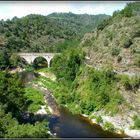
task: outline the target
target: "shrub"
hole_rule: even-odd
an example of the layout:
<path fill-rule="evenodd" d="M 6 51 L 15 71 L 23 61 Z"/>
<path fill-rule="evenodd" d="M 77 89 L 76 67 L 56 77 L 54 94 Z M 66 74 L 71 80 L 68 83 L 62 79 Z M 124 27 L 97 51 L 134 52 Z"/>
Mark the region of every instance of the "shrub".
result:
<path fill-rule="evenodd" d="M 93 48 L 94 52 L 97 52 L 99 49 L 97 45 L 93 44 L 92 45 L 92 50 Z"/>
<path fill-rule="evenodd" d="M 106 26 L 110 24 L 112 19 L 111 17 L 110 17 L 106 19 L 101 22 L 97 27 L 98 30 L 103 30 Z"/>
<path fill-rule="evenodd" d="M 121 15 L 122 14 L 126 17 L 131 17 L 132 15 L 132 9 L 129 4 L 121 11 Z"/>
<path fill-rule="evenodd" d="M 25 69 L 27 72 L 31 72 L 35 70 L 34 69 L 31 65 L 27 65 L 25 68 Z"/>
<path fill-rule="evenodd" d="M 140 119 L 136 119 L 134 125 L 135 123 L 136 128 L 140 128 Z"/>
<path fill-rule="evenodd" d="M 129 48 L 132 43 L 132 40 L 130 38 L 126 37 L 124 37 L 121 42 L 121 46 L 124 48 Z"/>
<path fill-rule="evenodd" d="M 100 116 L 96 118 L 97 123 L 103 123 L 103 120 L 101 116 Z"/>
<path fill-rule="evenodd" d="M 132 76 L 131 83 L 133 90 L 137 90 L 139 88 L 140 84 L 140 77 L 136 76 L 134 77 L 133 78 Z"/>
<path fill-rule="evenodd" d="M 122 57 L 120 56 L 118 56 L 117 61 L 119 64 L 122 60 Z"/>
<path fill-rule="evenodd" d="M 138 118 L 137 115 L 134 119 L 134 128 L 139 129 L 140 129 L 140 118 Z"/>
<path fill-rule="evenodd" d="M 27 99 L 28 110 L 32 112 L 34 112 L 38 111 L 38 110 L 40 107 L 40 105 L 44 105 L 44 98 L 42 92 L 41 92 L 38 90 L 34 89 L 31 87 L 26 87 L 25 91 L 25 95 L 24 95 Z"/>
<path fill-rule="evenodd" d="M 122 104 L 124 100 L 122 96 L 119 92 L 116 92 L 114 96 L 112 97 L 112 101 L 115 105 L 115 103 L 118 105 Z"/>
<path fill-rule="evenodd" d="M 88 117 L 91 119 L 96 119 L 96 116 L 93 114 L 92 114 Z"/>
<path fill-rule="evenodd" d="M 134 90 L 134 91 L 138 89 L 140 84 L 140 78 L 136 76 L 131 78 L 132 79 L 127 78 L 129 77 L 125 75 L 121 77 L 123 78 L 121 79 L 122 83 L 124 86 L 126 90 Z"/>
<path fill-rule="evenodd" d="M 113 32 L 108 32 L 106 37 L 110 39 L 110 41 L 112 41 L 114 33 L 113 35 Z"/>
<path fill-rule="evenodd" d="M 121 77 L 123 78 L 121 79 L 122 83 L 126 90 L 132 90 L 132 87 L 130 83 L 130 78 L 129 80 L 128 76 L 125 75 Z"/>
<path fill-rule="evenodd" d="M 104 46 L 108 46 L 109 43 L 107 39 L 104 41 Z"/>
<path fill-rule="evenodd" d="M 134 60 L 134 65 L 138 66 L 139 68 L 140 66 L 140 55 L 137 55 Z"/>
<path fill-rule="evenodd" d="M 137 119 L 137 115 L 135 115 L 131 118 L 134 120 Z"/>
<path fill-rule="evenodd" d="M 119 55 L 120 51 L 120 49 L 115 47 L 113 48 L 112 49 L 112 56 L 114 56 L 117 55 L 115 56 Z"/>
<path fill-rule="evenodd" d="M 103 129 L 107 130 L 111 132 L 113 132 L 115 130 L 114 125 L 109 122 L 105 122 L 103 126 Z"/>
<path fill-rule="evenodd" d="M 115 80 L 115 77 L 116 73 L 111 69 L 107 69 L 105 73 L 105 76 L 111 80 Z"/>
<path fill-rule="evenodd" d="M 134 30 L 132 34 L 132 38 L 140 37 L 140 29 L 136 30 Z"/>
<path fill-rule="evenodd" d="M 119 10 L 113 12 L 113 17 L 117 16 L 120 12 Z"/>
<path fill-rule="evenodd" d="M 92 45 L 92 41 L 89 39 L 88 39 L 84 42 L 84 46 L 91 46 Z"/>

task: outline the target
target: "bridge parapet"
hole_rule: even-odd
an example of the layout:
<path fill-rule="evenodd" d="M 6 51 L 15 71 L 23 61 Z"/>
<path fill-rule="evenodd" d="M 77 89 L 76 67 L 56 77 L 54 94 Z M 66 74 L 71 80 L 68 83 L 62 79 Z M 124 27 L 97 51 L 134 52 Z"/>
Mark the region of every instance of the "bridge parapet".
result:
<path fill-rule="evenodd" d="M 23 56 L 53 56 L 61 53 L 17 53 L 18 55 Z"/>

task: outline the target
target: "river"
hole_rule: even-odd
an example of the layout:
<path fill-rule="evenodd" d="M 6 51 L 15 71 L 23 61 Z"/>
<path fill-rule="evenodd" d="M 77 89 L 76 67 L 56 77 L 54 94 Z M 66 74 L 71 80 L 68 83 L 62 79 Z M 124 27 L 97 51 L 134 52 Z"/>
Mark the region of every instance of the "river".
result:
<path fill-rule="evenodd" d="M 80 115 L 74 115 L 67 109 L 63 107 L 61 107 L 60 110 L 60 117 L 52 116 L 50 120 L 49 121 L 49 126 L 52 133 L 56 133 L 57 137 L 62 138 L 120 138 L 125 137 L 125 135 L 121 135 L 113 133 L 106 131 L 103 130 L 99 125 L 95 124 L 94 124 L 87 118 Z"/>
<path fill-rule="evenodd" d="M 67 108 L 63 107 L 60 107 L 58 108 L 60 113 L 59 116 L 55 115 L 52 115 L 49 119 L 49 127 L 52 134 L 56 134 L 56 137 L 61 138 L 119 138 L 126 137 L 126 135 L 121 134 L 123 135 L 113 133 L 106 131 L 103 130 L 99 125 L 95 124 L 94 124 L 87 118 L 80 115 L 73 115 Z M 31 81 L 36 77 L 39 75 L 32 72 L 23 72 L 22 74 L 21 72 L 21 77 L 26 84 Z M 51 100 L 51 103 L 48 104 L 52 104 L 52 99 Z M 46 100 L 49 101 L 50 101 L 50 100 Z"/>

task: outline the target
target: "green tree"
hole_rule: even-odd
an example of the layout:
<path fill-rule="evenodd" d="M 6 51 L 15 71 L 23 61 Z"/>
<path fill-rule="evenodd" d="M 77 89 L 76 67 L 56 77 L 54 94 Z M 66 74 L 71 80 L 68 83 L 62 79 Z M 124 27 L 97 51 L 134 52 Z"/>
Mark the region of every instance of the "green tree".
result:
<path fill-rule="evenodd" d="M 5 51 L 1 51 L 0 54 L 0 69 L 4 69 L 9 67 L 10 65 L 9 56 L 7 52 L 8 51 L 3 50 Z"/>
<path fill-rule="evenodd" d="M 49 133 L 48 132 L 48 122 L 46 119 L 42 121 L 32 122 L 32 124 L 28 122 L 28 123 L 24 120 L 23 122 L 23 114 L 22 114 L 27 108 L 26 102 L 27 100 L 24 95 L 24 86 L 19 78 L 17 74 L 11 74 L 4 72 L 0 72 L 0 116 L 0 137 L 3 138 L 46 138 L 50 137 Z M 35 115 L 31 116 L 34 117 L 34 116 Z"/>
<path fill-rule="evenodd" d="M 15 125 L 14 125 L 10 128 L 8 130 L 7 134 L 4 136 L 7 138 L 47 138 L 51 136 L 48 133 L 48 125 L 47 121 L 43 121 L 45 122 L 39 122 L 32 125 L 28 123 L 29 124 Z"/>
<path fill-rule="evenodd" d="M 59 80 L 63 81 L 63 79 L 66 83 L 66 81 L 69 82 L 73 81 L 75 78 L 80 66 L 81 65 L 83 64 L 84 56 L 85 54 L 81 51 L 78 49 L 67 49 L 69 50 L 65 51 L 60 55 L 55 57 L 53 60 L 52 68 L 54 72 L 58 79 Z"/>
<path fill-rule="evenodd" d="M 4 72 L 0 72 L 0 101 L 2 104 L 6 104 L 7 106 L 7 112 L 9 111 L 13 113 L 11 114 L 19 119 L 21 119 L 21 114 L 24 110 L 26 106 L 26 100 L 24 96 L 24 86 L 22 82 L 18 77 L 18 75 L 16 74 L 11 75 L 11 74 Z"/>
<path fill-rule="evenodd" d="M 134 4 L 131 3 L 127 4 L 127 6 L 121 11 L 121 15 L 122 14 L 126 17 L 131 17 L 132 15 L 133 7 L 132 9 L 132 5 Z"/>

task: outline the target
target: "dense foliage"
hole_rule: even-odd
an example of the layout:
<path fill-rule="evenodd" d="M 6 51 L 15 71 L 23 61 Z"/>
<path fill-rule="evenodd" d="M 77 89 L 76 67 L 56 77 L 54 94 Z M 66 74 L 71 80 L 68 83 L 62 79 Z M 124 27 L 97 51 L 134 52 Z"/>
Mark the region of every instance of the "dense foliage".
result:
<path fill-rule="evenodd" d="M 121 81 L 123 86 L 124 86 L 126 90 L 130 90 L 135 92 L 138 88 L 139 90 L 140 84 L 140 77 L 139 76 L 135 76 L 131 78 L 126 75 L 125 75 L 121 77 Z"/>
<path fill-rule="evenodd" d="M 30 112 L 34 112 L 33 113 L 38 111 L 40 108 L 40 106 L 46 104 L 44 102 L 44 98 L 43 93 L 37 90 L 36 90 L 33 88 L 29 86 L 30 87 L 26 87 L 25 90 L 25 95 L 23 95 L 27 98 L 27 102 L 29 105 L 28 104 L 28 109 Z"/>
<path fill-rule="evenodd" d="M 52 65 L 52 69 L 54 73 L 59 81 L 68 82 L 72 82 L 76 77 L 76 75 L 78 71 L 80 66 L 83 64 L 85 55 L 81 50 L 77 49 L 69 49 L 65 51 L 61 54 L 55 57 L 54 57 Z"/>
<path fill-rule="evenodd" d="M 24 98 L 24 88 L 22 82 L 19 80 L 17 75 L 12 75 L 8 73 L 3 72 L 3 74 L 1 71 L 0 76 L 0 103 L 4 104 L 5 105 L 6 105 L 7 112 L 11 112 L 13 116 L 18 117 L 20 117 L 21 113 L 23 112 L 25 108 L 26 98 Z"/>
<path fill-rule="evenodd" d="M 15 53 L 12 53 L 5 49 L 3 50 L 1 50 L 0 53 L 0 70 L 4 70 L 10 68 L 14 68 L 18 66 L 22 67 L 20 68 L 26 67 L 27 63 L 25 60 L 25 59 L 22 58 Z M 39 64 L 35 62 L 35 65 L 37 65 Z"/>
<path fill-rule="evenodd" d="M 6 50 L 2 51 L 0 51 L 0 69 L 5 69 L 9 67 L 10 65 L 10 58 Z"/>
<path fill-rule="evenodd" d="M 128 3 L 126 7 L 121 11 L 120 10 L 120 14 L 126 17 L 130 17 L 134 15 L 137 15 L 138 14 L 139 16 L 140 12 L 140 8 L 139 10 L 140 4 L 139 2 L 132 2 L 134 3 L 130 2 L 132 3 Z"/>
<path fill-rule="evenodd" d="M 59 103 L 64 105 L 67 104 L 69 109 L 73 112 L 78 113 L 90 114 L 91 113 L 100 110 L 104 108 L 107 112 L 111 112 L 113 115 L 114 113 L 121 111 L 118 106 L 125 102 L 124 101 L 122 95 L 120 94 L 118 89 L 116 85 L 119 79 L 117 78 L 115 73 L 110 69 L 102 71 L 98 71 L 93 69 L 94 68 L 89 68 L 85 67 L 83 63 L 84 57 L 84 53 L 77 49 L 72 49 L 74 50 L 65 51 L 65 53 L 57 56 L 53 59 L 53 62 L 52 69 L 56 76 L 58 81 L 58 85 L 55 85 L 53 82 L 49 81 L 49 83 L 43 79 L 42 81 L 44 84 L 46 86 L 53 92 L 57 99 L 58 99 Z M 113 111 L 112 109 L 113 106 Z"/>
<path fill-rule="evenodd" d="M 26 122 L 23 116 L 23 115 L 27 109 L 29 104 L 29 99 L 27 100 L 25 93 L 23 84 L 19 78 L 17 74 L 12 75 L 6 72 L 0 72 L 0 119 L 0 137 L 3 138 L 27 138 L 40 137 L 38 138 L 45 137 L 49 137 L 48 130 L 48 125 L 47 120 L 41 121 L 37 121 L 39 122 L 34 121 L 34 123 Z"/>
<path fill-rule="evenodd" d="M 100 110 L 104 108 L 106 111 L 111 113 L 112 114 L 113 114 L 122 110 L 119 109 L 119 105 L 121 105 L 123 101 L 123 97 L 120 94 L 116 86 L 117 80 L 115 73 L 113 71 L 109 70 L 100 71 L 84 67 L 86 68 L 82 68 L 79 74 L 78 78 L 74 81 L 73 86 L 71 98 L 72 96 L 73 98 L 72 102 L 78 103 L 79 107 L 81 108 L 81 112 L 85 114 L 89 114 L 95 111 L 96 111 Z M 112 111 L 112 106 L 115 109 L 113 110 Z"/>

